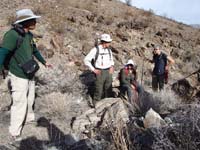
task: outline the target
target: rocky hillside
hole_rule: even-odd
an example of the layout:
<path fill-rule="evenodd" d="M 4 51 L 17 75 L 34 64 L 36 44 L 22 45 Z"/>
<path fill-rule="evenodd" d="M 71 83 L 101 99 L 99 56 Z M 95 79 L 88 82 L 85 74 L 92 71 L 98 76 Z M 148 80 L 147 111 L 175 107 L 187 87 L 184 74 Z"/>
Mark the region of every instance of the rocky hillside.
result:
<path fill-rule="evenodd" d="M 7 90 L 5 81 L 1 79 L 0 94 L 0 112 L 1 110 L 0 123 L 1 130 L 0 139 L 0 145 L 5 149 L 18 149 L 22 150 L 29 149 L 78 149 L 76 143 L 82 144 L 86 146 L 99 145 L 92 149 L 124 149 L 120 147 L 116 148 L 116 143 L 110 147 L 108 143 L 111 139 L 102 138 L 99 141 L 97 135 L 103 135 L 111 133 L 115 133 L 113 128 L 109 133 L 108 126 L 97 132 L 100 126 L 91 129 L 91 122 L 99 122 L 105 114 L 103 110 L 110 110 L 106 112 L 113 112 L 113 105 L 123 110 L 125 109 L 120 102 L 115 99 L 104 108 L 104 101 L 99 106 L 99 111 L 90 110 L 87 102 L 91 100 L 87 90 L 87 85 L 91 83 L 92 77 L 85 77 L 89 75 L 83 63 L 84 57 L 94 45 L 95 40 L 103 33 L 109 33 L 114 40 L 112 43 L 112 48 L 115 60 L 115 78 L 119 70 L 128 59 L 133 59 L 138 65 L 139 80 L 147 91 L 154 96 L 149 96 L 155 103 L 155 99 L 159 99 L 160 108 L 153 106 L 158 113 L 167 115 L 163 111 L 167 111 L 174 123 L 174 129 L 168 126 L 163 129 L 144 131 L 140 129 L 133 128 L 128 132 L 135 133 L 130 140 L 135 149 L 142 149 L 141 145 L 148 149 L 149 148 L 159 150 L 158 146 L 164 146 L 159 149 L 180 149 L 186 146 L 184 140 L 185 137 L 183 131 L 178 131 L 178 125 L 190 122 L 189 126 L 182 126 L 196 132 L 188 132 L 187 138 L 191 141 L 196 135 L 195 142 L 187 144 L 191 150 L 199 148 L 198 141 L 199 133 L 199 117 L 191 114 L 197 113 L 200 94 L 199 89 L 199 82 L 194 74 L 185 79 L 182 79 L 199 69 L 200 59 L 200 30 L 184 24 L 165 18 L 155 15 L 154 12 L 141 10 L 127 5 L 115 0 L 53 0 L 33 0 L 29 1 L 21 0 L 1 0 L 0 21 L 0 38 L 10 27 L 10 25 L 14 19 L 15 11 L 22 8 L 30 8 L 37 14 L 42 16 L 37 25 L 34 35 L 37 40 L 38 48 L 48 61 L 53 65 L 53 69 L 46 69 L 41 66 L 36 78 L 37 83 L 35 108 L 38 120 L 36 127 L 31 125 L 25 126 L 23 133 L 23 142 L 16 144 L 10 143 L 10 138 L 8 134 L 9 116 L 8 107 L 10 103 L 10 98 Z M 151 90 L 151 75 L 152 65 L 145 61 L 145 58 L 152 58 L 152 49 L 155 44 L 161 45 L 164 52 L 173 57 L 176 61 L 175 65 L 171 67 L 169 83 L 163 93 L 155 95 Z M 154 145 L 151 143 L 142 143 L 146 137 L 154 140 Z M 150 137 L 154 135 L 159 135 L 159 138 L 168 142 L 165 146 L 157 137 Z M 190 121 L 184 120 L 187 116 L 192 116 Z M 80 141 L 83 139 L 92 139 L 89 141 Z M 132 125 L 127 114 L 129 122 L 128 126 Z M 79 120 L 87 120 L 85 124 Z M 166 139 L 160 137 L 165 135 Z M 171 91 L 172 86 L 175 92 Z M 153 133 L 149 136 L 149 132 Z"/>

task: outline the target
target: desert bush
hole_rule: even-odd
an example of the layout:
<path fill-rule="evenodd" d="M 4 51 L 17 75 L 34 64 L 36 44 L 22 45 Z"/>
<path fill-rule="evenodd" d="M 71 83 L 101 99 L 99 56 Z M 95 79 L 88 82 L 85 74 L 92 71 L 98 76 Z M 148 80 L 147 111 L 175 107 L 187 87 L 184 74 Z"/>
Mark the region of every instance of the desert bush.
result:
<path fill-rule="evenodd" d="M 132 0 L 125 0 L 126 5 L 131 6 L 132 6 Z"/>
<path fill-rule="evenodd" d="M 128 128 L 126 124 L 125 125 L 123 121 L 119 121 L 117 125 L 113 126 L 111 123 L 109 126 L 109 130 L 111 134 L 112 140 L 113 143 L 115 148 L 118 150 L 126 150 L 133 149 L 131 145 L 132 145 L 130 140 L 130 136 L 128 132 Z"/>
<path fill-rule="evenodd" d="M 77 31 L 75 35 L 76 39 L 78 39 L 82 41 L 85 40 L 87 40 L 89 36 L 88 34 L 89 34 L 87 29 L 83 27 L 81 28 Z"/>
<path fill-rule="evenodd" d="M 14 23 L 15 19 L 16 19 L 14 15 L 9 15 L 7 18 L 7 25 L 10 25 Z"/>
<path fill-rule="evenodd" d="M 74 7 L 79 9 L 83 9 L 94 13 L 95 11 L 96 13 L 96 10 L 95 1 L 91 0 L 85 0 L 84 2 L 82 1 L 76 0 L 70 1 L 72 0 L 66 0 L 62 1 L 62 4 L 66 6 L 69 6 Z"/>
<path fill-rule="evenodd" d="M 160 103 L 159 108 L 160 106 L 159 110 L 162 112 L 160 113 L 170 110 L 175 110 L 177 107 L 178 109 L 178 107 L 181 102 L 172 90 L 168 89 L 164 89 L 164 90 L 158 93 L 154 93 L 153 95 L 154 99 L 158 100 L 157 103 Z"/>
<path fill-rule="evenodd" d="M 65 32 L 66 24 L 67 17 L 64 13 L 63 11 L 58 10 L 54 10 L 54 13 L 49 14 L 48 18 L 50 23 L 49 26 L 50 24 L 50 28 L 53 32 L 54 31 L 58 33 L 63 33 Z"/>
<path fill-rule="evenodd" d="M 152 24 L 152 17 L 143 17 L 137 16 L 139 17 L 134 18 L 131 20 L 118 23 L 117 26 L 119 28 L 125 27 L 126 29 L 130 29 L 141 30 L 151 26 Z"/>
<path fill-rule="evenodd" d="M 48 114 L 50 114 L 58 117 L 58 116 L 62 117 L 60 116 L 65 116 L 67 107 L 68 107 L 70 101 L 67 101 L 67 99 L 69 96 L 70 95 L 63 94 L 59 92 L 55 92 L 51 93 L 47 95 L 44 96 L 44 101 L 48 102 L 46 104 L 49 111 Z"/>
<path fill-rule="evenodd" d="M 186 64 L 182 66 L 182 72 L 187 75 L 188 74 L 194 72 L 195 68 L 194 69 L 194 64 L 191 62 L 186 62 L 188 63 L 184 63 Z"/>
<path fill-rule="evenodd" d="M 151 9 L 147 10 L 149 11 L 144 10 L 140 10 L 140 15 L 143 17 L 153 17 L 154 13 L 155 12 Z M 139 16 L 138 15 L 138 17 L 139 17 Z"/>
<path fill-rule="evenodd" d="M 135 17 L 135 15 L 133 11 L 129 9 L 126 9 L 123 16 L 124 19 L 127 20 L 131 18 Z"/>
<path fill-rule="evenodd" d="M 35 7 L 33 11 L 34 11 L 35 14 L 40 15 L 44 15 L 47 11 L 43 5 L 39 5 Z"/>

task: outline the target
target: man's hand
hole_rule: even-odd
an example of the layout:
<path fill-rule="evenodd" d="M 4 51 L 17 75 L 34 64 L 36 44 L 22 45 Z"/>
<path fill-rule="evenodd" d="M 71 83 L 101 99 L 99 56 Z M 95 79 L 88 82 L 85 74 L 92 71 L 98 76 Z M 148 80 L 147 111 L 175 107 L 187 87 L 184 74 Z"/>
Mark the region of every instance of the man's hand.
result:
<path fill-rule="evenodd" d="M 136 87 L 132 84 L 131 83 L 131 88 L 134 90 L 136 90 Z"/>
<path fill-rule="evenodd" d="M 48 68 L 53 68 L 53 66 L 51 64 L 45 63 L 45 67 Z"/>
<path fill-rule="evenodd" d="M 167 71 L 169 70 L 169 66 L 167 64 L 165 67 L 166 72 Z"/>
<path fill-rule="evenodd" d="M 112 65 L 109 69 L 109 73 L 112 74 L 113 74 L 114 71 L 114 67 Z"/>
<path fill-rule="evenodd" d="M 98 75 L 101 73 L 101 70 L 97 69 L 94 69 L 93 73 L 94 72 L 97 76 Z"/>

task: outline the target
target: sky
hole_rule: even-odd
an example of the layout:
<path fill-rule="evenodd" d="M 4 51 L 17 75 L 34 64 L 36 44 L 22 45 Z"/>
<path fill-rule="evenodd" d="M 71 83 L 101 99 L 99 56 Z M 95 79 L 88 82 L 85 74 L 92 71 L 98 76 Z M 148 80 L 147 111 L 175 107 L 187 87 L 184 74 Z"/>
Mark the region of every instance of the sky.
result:
<path fill-rule="evenodd" d="M 200 24 L 200 0 L 132 0 L 132 5 L 138 7 L 136 8 L 141 8 L 147 10 L 153 10 L 154 13 L 158 15 L 165 16 L 165 17 L 173 19 L 179 22 L 181 22 L 189 25 L 194 24 Z M 124 2 L 126 0 L 120 0 Z"/>

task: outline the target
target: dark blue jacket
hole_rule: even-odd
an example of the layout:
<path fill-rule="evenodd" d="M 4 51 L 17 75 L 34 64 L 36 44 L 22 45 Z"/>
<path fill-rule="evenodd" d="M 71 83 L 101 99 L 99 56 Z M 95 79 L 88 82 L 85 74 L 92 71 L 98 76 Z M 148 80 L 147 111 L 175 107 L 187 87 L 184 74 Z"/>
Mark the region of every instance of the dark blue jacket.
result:
<path fill-rule="evenodd" d="M 153 57 L 153 61 L 155 65 L 154 64 L 153 74 L 156 75 L 163 75 L 165 72 L 165 67 L 167 64 L 167 55 L 162 52 L 161 53 L 160 55 L 155 54 Z"/>

